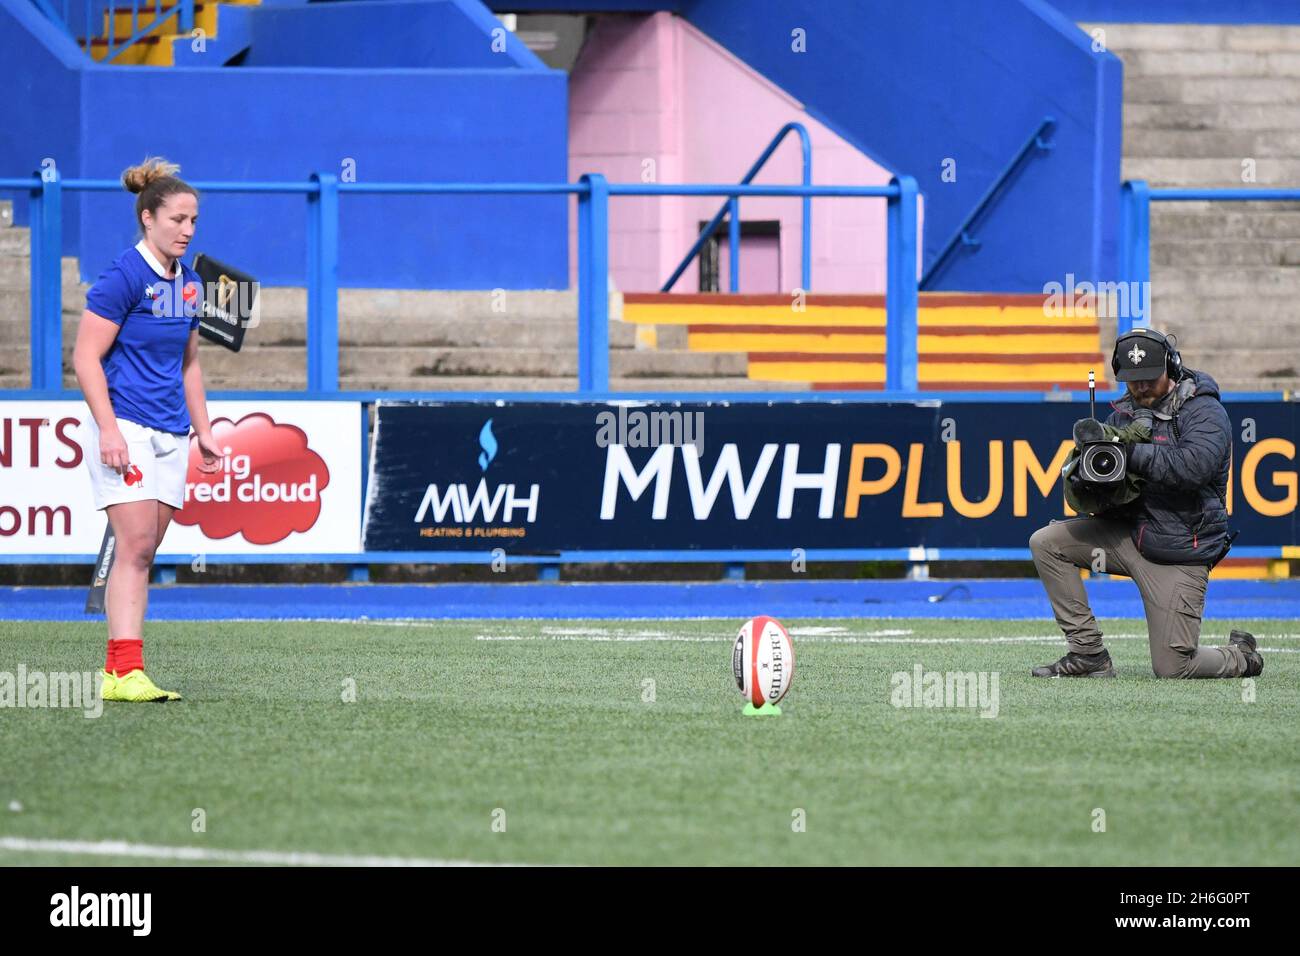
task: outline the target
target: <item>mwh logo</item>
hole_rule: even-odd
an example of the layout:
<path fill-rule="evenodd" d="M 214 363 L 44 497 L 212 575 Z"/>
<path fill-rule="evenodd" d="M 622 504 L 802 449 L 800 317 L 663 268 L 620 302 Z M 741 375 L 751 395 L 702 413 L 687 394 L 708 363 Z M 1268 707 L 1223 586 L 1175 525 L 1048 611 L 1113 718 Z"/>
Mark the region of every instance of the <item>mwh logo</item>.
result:
<path fill-rule="evenodd" d="M 481 478 L 472 492 L 466 483 L 449 484 L 442 489 L 435 483 L 429 484 L 414 519 L 414 523 L 423 523 L 431 510 L 435 523 L 444 523 L 449 513 L 453 522 L 464 523 L 477 521 L 492 522 L 497 520 L 498 511 L 503 522 L 511 522 L 517 509 L 526 509 L 525 522 L 535 523 L 538 508 L 540 485 L 531 483 L 528 497 L 520 498 L 513 483 L 501 484 L 491 490 L 485 478 Z M 493 419 L 489 419 L 480 430 L 477 441 L 482 450 L 476 459 L 480 470 L 485 472 L 498 453 L 499 443 L 492 430 Z"/>
<path fill-rule="evenodd" d="M 482 428 L 479 435 L 479 444 L 483 450 L 478 457 L 478 462 L 481 470 L 485 471 L 495 456 L 498 449 L 498 443 L 492 431 L 492 419 L 489 419 Z"/>

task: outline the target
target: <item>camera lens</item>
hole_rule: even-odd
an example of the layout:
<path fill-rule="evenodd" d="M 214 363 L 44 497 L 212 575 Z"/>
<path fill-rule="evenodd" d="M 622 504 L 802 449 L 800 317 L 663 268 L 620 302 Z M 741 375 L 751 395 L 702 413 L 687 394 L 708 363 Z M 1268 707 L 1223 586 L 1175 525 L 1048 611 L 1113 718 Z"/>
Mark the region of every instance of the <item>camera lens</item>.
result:
<path fill-rule="evenodd" d="M 1108 442 L 1087 445 L 1084 449 L 1080 469 L 1086 480 L 1107 483 L 1121 480 L 1124 473 L 1123 451 L 1118 445 Z"/>

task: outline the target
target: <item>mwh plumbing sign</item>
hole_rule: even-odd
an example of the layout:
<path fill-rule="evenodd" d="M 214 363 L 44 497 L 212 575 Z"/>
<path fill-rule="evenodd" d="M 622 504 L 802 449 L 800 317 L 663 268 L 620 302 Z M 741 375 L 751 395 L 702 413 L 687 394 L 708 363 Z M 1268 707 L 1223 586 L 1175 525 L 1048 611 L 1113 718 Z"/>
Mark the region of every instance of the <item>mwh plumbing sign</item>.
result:
<path fill-rule="evenodd" d="M 1087 413 L 1087 405 L 1046 402 L 951 403 L 787 402 L 723 403 L 379 403 L 363 535 L 367 550 L 495 551 L 538 555 L 563 550 L 936 548 L 1025 548 L 1034 529 L 1072 513 L 1065 504 L 1060 472 L 1072 446 L 1071 425 Z M 1233 473 L 1225 496 L 1240 547 L 1296 544 L 1296 406 L 1288 403 L 1227 404 L 1233 424 Z"/>

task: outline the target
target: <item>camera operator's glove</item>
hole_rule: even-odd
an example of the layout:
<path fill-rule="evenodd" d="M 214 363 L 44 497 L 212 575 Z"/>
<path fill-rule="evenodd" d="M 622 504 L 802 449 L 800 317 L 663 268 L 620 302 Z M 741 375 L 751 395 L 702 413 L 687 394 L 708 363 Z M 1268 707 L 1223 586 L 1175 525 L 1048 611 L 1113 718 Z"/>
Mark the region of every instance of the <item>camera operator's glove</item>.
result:
<path fill-rule="evenodd" d="M 1081 448 L 1083 444 L 1104 441 L 1120 442 L 1127 446 L 1150 441 L 1153 417 L 1150 410 L 1142 409 L 1134 416 L 1134 420 L 1122 428 L 1103 424 L 1094 419 L 1082 419 L 1076 422 L 1073 428 L 1073 436 L 1076 448 Z"/>
<path fill-rule="evenodd" d="M 1106 440 L 1105 426 L 1094 418 L 1077 420 L 1073 427 L 1073 436 L 1076 447 L 1080 447 L 1084 444 Z"/>
<path fill-rule="evenodd" d="M 1120 440 L 1129 445 L 1146 442 L 1150 442 L 1154 423 L 1154 415 L 1150 409 L 1140 408 L 1134 412 L 1133 421 L 1122 429 L 1115 430 Z"/>

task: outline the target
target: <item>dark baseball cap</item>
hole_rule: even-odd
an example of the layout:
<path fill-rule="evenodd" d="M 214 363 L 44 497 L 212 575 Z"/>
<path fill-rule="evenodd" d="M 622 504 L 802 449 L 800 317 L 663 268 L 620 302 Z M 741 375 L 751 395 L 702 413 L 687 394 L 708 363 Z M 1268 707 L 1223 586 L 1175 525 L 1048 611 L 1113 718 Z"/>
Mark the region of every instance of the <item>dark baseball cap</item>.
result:
<path fill-rule="evenodd" d="M 1162 341 L 1153 334 L 1144 330 L 1138 330 L 1117 343 L 1115 359 L 1116 365 L 1115 372 L 1117 381 L 1122 382 L 1156 380 L 1166 371 L 1167 357 L 1166 348 Z"/>

